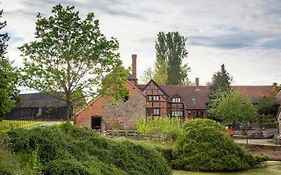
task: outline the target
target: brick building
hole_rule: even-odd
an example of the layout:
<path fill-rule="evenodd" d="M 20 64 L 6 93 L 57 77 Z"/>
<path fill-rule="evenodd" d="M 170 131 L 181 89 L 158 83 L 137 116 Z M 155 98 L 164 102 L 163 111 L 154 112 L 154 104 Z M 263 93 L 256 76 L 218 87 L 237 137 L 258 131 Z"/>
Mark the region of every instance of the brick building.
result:
<path fill-rule="evenodd" d="M 126 86 L 130 95 L 127 101 L 120 101 L 117 106 L 112 106 L 108 97 L 104 97 L 100 96 L 90 103 L 89 107 L 81 111 L 75 115 L 74 119 L 75 125 L 84 126 L 105 130 L 110 129 L 117 126 L 121 128 L 134 128 L 138 117 L 152 116 L 153 117 L 161 116 L 180 117 L 184 120 L 192 118 L 205 117 L 207 116 L 206 109 L 208 98 L 209 86 L 200 86 L 199 82 L 199 78 L 195 78 L 195 86 L 175 85 L 158 85 L 154 80 L 150 80 L 147 84 L 138 84 L 137 73 L 137 55 L 133 54 L 132 57 L 132 74 L 129 74 Z M 233 86 L 233 89 L 238 91 L 247 96 L 255 103 L 264 96 L 273 97 L 277 94 L 276 84 L 268 86 Z"/>

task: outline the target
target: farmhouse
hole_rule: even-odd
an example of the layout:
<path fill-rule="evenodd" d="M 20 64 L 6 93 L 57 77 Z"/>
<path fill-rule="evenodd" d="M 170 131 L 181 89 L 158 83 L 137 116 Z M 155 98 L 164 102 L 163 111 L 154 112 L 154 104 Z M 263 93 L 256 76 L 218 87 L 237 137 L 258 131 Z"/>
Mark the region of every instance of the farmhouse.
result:
<path fill-rule="evenodd" d="M 199 78 L 195 78 L 195 86 L 175 85 L 158 85 L 154 80 L 150 80 L 147 84 L 138 84 L 137 73 L 137 55 L 133 54 L 132 57 L 132 72 L 128 77 L 126 85 L 130 95 L 125 101 L 121 101 L 115 106 L 111 105 L 110 98 L 99 96 L 90 103 L 89 107 L 86 108 L 77 113 L 74 117 L 74 123 L 79 126 L 92 127 L 90 128 L 105 130 L 113 128 L 134 128 L 138 117 L 158 117 L 163 116 L 180 117 L 184 120 L 192 118 L 202 118 L 207 116 L 206 107 L 207 108 L 209 87 L 207 86 L 201 86 L 199 82 Z M 277 84 L 266 86 L 233 86 L 233 89 L 240 92 L 251 99 L 255 103 L 263 97 L 275 97 L 277 93 Z"/>
<path fill-rule="evenodd" d="M 7 114 L 6 118 L 10 120 L 63 120 L 67 119 L 66 112 L 67 108 L 66 106 L 66 102 L 59 99 L 46 93 L 30 93 L 28 94 L 20 94 L 19 97 L 19 106 L 11 110 L 11 112 Z"/>

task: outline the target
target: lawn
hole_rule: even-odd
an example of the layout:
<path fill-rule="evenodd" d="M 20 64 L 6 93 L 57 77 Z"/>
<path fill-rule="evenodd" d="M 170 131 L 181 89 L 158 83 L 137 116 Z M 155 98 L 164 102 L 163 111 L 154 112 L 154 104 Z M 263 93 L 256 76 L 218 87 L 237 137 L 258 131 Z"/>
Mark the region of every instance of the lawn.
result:
<path fill-rule="evenodd" d="M 173 171 L 173 175 L 266 175 L 264 174 L 273 175 L 280 175 L 281 173 L 281 162 L 279 161 L 269 161 L 267 162 L 268 166 L 261 168 L 255 168 L 243 171 L 233 172 L 201 172 L 183 171 Z"/>
<path fill-rule="evenodd" d="M 28 121 L 12 120 L 3 120 L 1 121 L 0 122 L 0 133 L 4 133 L 12 129 L 19 128 L 26 128 L 40 125 L 41 124 L 48 123 L 45 121 Z"/>

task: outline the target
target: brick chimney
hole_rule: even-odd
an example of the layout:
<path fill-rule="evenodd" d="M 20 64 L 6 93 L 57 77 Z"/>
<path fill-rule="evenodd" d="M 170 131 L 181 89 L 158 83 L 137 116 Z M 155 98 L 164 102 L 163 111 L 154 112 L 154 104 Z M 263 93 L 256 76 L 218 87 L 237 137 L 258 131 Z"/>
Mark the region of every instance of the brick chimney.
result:
<path fill-rule="evenodd" d="M 274 90 L 278 91 L 277 90 L 277 83 L 274 82 L 272 86 Z"/>
<path fill-rule="evenodd" d="M 136 66 L 137 62 L 136 64 L 137 59 L 137 55 L 136 54 L 132 54 L 132 74 L 133 78 L 137 79 L 137 64 Z"/>
<path fill-rule="evenodd" d="M 195 90 L 197 91 L 201 90 L 199 88 L 199 78 L 197 76 L 195 79 Z"/>

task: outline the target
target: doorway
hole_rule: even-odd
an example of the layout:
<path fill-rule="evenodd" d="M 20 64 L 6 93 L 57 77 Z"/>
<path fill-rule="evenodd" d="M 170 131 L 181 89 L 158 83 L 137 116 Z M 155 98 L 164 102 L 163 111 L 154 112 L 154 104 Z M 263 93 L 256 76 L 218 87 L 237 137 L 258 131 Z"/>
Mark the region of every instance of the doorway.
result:
<path fill-rule="evenodd" d="M 102 121 L 101 116 L 92 116 L 91 119 L 91 123 L 92 129 L 99 130 L 101 130 L 101 119 Z"/>

